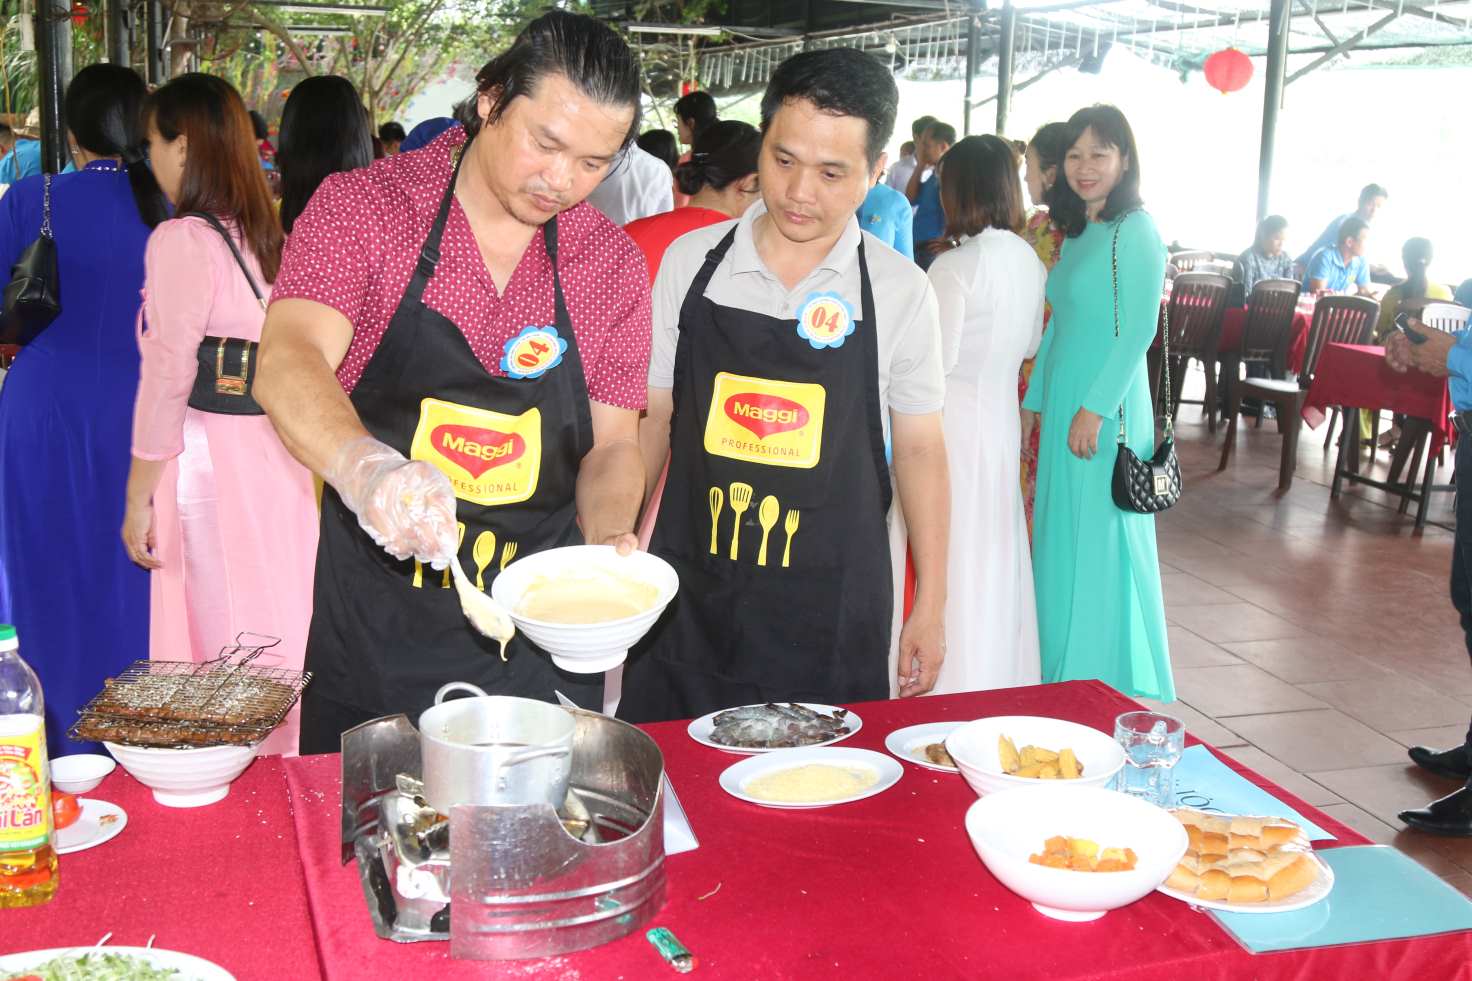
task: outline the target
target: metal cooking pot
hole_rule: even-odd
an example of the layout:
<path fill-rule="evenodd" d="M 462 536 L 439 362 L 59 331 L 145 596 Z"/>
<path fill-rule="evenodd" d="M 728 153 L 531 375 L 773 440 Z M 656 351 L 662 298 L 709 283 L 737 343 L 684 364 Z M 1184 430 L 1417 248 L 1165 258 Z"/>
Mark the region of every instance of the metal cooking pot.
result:
<path fill-rule="evenodd" d="M 424 799 L 441 814 L 449 815 L 455 805 L 527 805 L 545 802 L 556 810 L 566 799 L 571 768 L 571 752 L 576 723 L 572 714 L 559 706 L 527 698 L 489 695 L 470 683 L 456 682 L 443 686 L 436 694 L 435 705 L 422 713 L 419 720 Z M 455 691 L 471 692 L 475 697 L 444 701 L 446 695 Z"/>

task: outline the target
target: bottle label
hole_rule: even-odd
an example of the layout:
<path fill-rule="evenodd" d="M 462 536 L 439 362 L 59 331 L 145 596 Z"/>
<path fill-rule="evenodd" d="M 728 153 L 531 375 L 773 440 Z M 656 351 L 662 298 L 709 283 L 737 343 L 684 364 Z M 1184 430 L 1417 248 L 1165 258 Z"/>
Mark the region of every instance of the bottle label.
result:
<path fill-rule="evenodd" d="M 0 853 L 41 847 L 48 842 L 51 830 L 50 789 L 46 774 L 46 751 L 43 724 L 23 734 L 0 733 Z"/>

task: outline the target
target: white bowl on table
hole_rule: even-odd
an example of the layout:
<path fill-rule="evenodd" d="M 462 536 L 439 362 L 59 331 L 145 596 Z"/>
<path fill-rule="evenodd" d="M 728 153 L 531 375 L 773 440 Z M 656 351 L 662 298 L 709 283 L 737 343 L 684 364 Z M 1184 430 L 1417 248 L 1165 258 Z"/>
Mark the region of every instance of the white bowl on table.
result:
<path fill-rule="evenodd" d="M 601 673 L 618 666 L 626 659 L 628 649 L 646 634 L 678 591 L 679 582 L 675 570 L 665 561 L 642 550 L 620 557 L 613 546 L 585 545 L 550 549 L 518 557 L 495 577 L 490 595 L 509 613 L 518 630 L 548 653 L 556 666 L 574 673 Z M 659 590 L 654 603 L 646 610 L 621 619 L 587 624 L 559 623 L 528 618 L 517 611 L 528 588 L 539 579 L 592 570 L 649 584 Z"/>
<path fill-rule="evenodd" d="M 107 749 L 131 776 L 151 789 L 155 800 L 165 806 L 184 808 L 202 806 L 216 802 L 227 796 L 231 784 L 250 764 L 257 754 L 257 745 L 227 745 L 188 749 L 136 747 L 104 742 Z"/>
<path fill-rule="evenodd" d="M 1113 790 L 1073 785 L 1059 787 L 1034 781 L 1032 786 L 988 794 L 971 805 L 965 819 L 965 827 L 978 856 L 997 879 L 1050 918 L 1079 922 L 1097 919 L 1106 912 L 1135 902 L 1155 890 L 1171 873 L 1189 846 L 1185 828 L 1169 812 L 1143 800 Z M 1029 856 L 1043 852 L 1046 840 L 1057 835 L 1095 841 L 1100 847 L 1131 848 L 1137 856 L 1136 868 L 1128 871 L 1088 872 L 1047 867 L 1029 862 Z"/>
<path fill-rule="evenodd" d="M 76 795 L 86 793 L 96 788 L 116 767 L 116 760 L 100 754 L 72 754 L 54 758 L 49 761 L 52 786 L 59 791 Z"/>
<path fill-rule="evenodd" d="M 1125 752 L 1111 736 L 1093 728 L 1065 720 L 1030 716 L 998 716 L 972 720 L 948 735 L 945 741 L 947 751 L 956 763 L 966 781 L 979 796 L 1011 788 L 1040 786 L 1057 787 L 1109 787 L 1125 762 Z M 1044 781 L 1008 774 L 1002 769 L 998 746 L 999 736 L 1008 736 L 1018 749 L 1031 745 L 1055 751 L 1071 748 L 1083 767 L 1083 775 L 1077 779 Z"/>

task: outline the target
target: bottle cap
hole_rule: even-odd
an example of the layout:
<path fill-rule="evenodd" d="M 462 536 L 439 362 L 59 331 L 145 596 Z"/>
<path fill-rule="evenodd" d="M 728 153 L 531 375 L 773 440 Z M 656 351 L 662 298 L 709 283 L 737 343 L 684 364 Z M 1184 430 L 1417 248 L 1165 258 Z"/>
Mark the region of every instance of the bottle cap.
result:
<path fill-rule="evenodd" d="M 18 649 L 17 633 L 14 626 L 7 624 L 0 624 L 0 652 Z"/>

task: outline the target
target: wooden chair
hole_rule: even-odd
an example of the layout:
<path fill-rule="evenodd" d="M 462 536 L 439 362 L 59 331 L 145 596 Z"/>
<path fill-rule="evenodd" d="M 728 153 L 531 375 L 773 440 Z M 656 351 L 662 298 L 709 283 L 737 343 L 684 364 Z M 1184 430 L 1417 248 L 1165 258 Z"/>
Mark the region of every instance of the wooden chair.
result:
<path fill-rule="evenodd" d="M 1284 381 L 1273 378 L 1249 378 L 1234 386 L 1228 410 L 1228 426 L 1218 470 L 1226 470 L 1234 445 L 1242 397 L 1253 396 L 1276 405 L 1279 431 L 1283 439 L 1278 488 L 1285 491 L 1291 487 L 1298 443 L 1302 425 L 1301 412 L 1312 382 L 1318 359 L 1326 345 L 1331 343 L 1364 344 L 1369 341 L 1378 314 L 1379 304 L 1371 298 L 1358 296 L 1327 296 L 1317 302 L 1301 370 L 1296 380 Z"/>
<path fill-rule="evenodd" d="M 1422 308 L 1419 319 L 1427 327 L 1444 332 L 1458 331 L 1467 327 L 1469 317 L 1472 317 L 1472 309 L 1457 304 L 1444 302 L 1430 302 Z"/>
<path fill-rule="evenodd" d="M 1270 377 L 1280 378 L 1286 370 L 1296 308 L 1301 286 L 1298 281 L 1290 279 L 1266 279 L 1258 282 L 1247 300 L 1247 312 L 1240 345 L 1236 351 L 1228 354 L 1223 359 L 1222 375 L 1227 388 L 1226 401 L 1230 406 L 1233 396 L 1232 389 L 1240 384 L 1240 373 L 1245 365 L 1258 364 L 1267 366 Z M 1262 415 L 1260 411 L 1254 426 L 1261 428 Z"/>
<path fill-rule="evenodd" d="M 1168 308 L 1170 338 L 1172 390 L 1169 394 L 1172 421 L 1178 416 L 1185 371 L 1192 358 L 1200 362 L 1206 374 L 1206 390 L 1202 401 L 1203 413 L 1208 419 L 1209 431 L 1214 434 L 1217 420 L 1217 365 L 1221 328 L 1230 281 L 1227 277 L 1214 273 L 1192 272 L 1180 274 L 1175 280 Z"/>
<path fill-rule="evenodd" d="M 1179 274 L 1193 271 L 1198 264 L 1215 261 L 1216 255 L 1210 251 L 1177 251 L 1168 256 L 1168 262 L 1176 268 Z"/>

